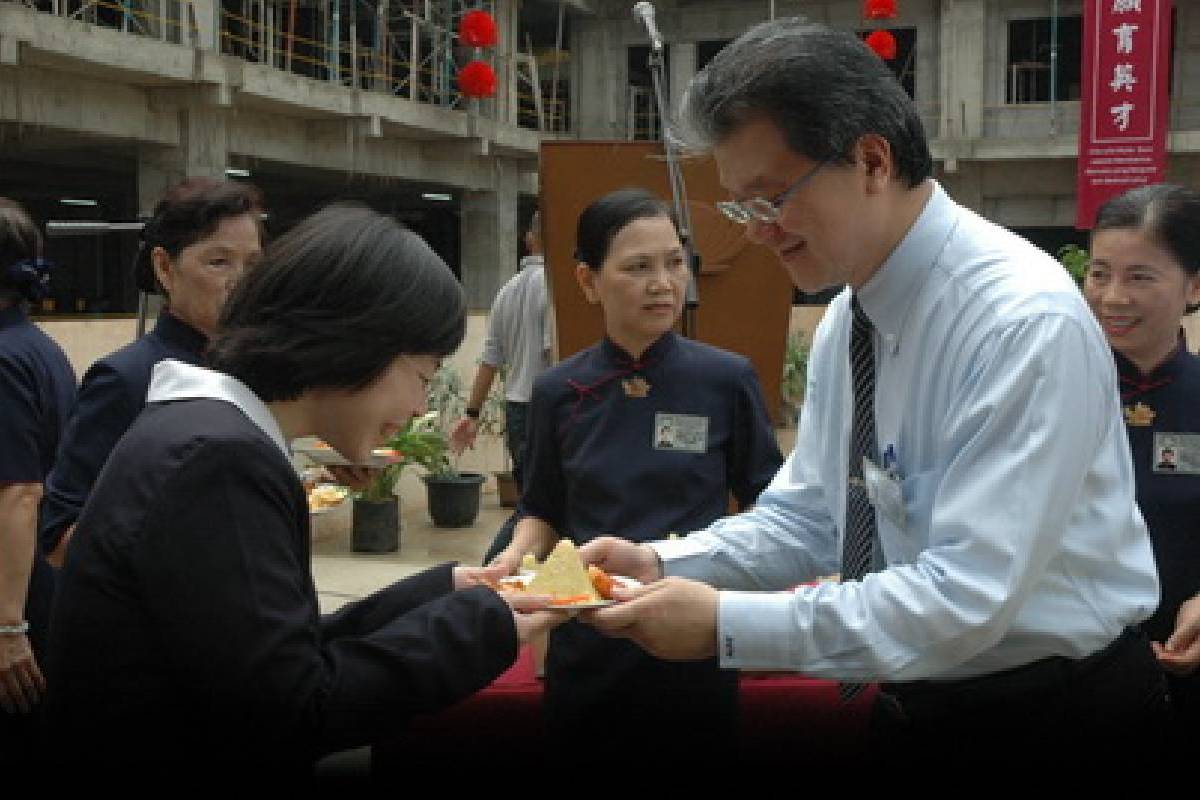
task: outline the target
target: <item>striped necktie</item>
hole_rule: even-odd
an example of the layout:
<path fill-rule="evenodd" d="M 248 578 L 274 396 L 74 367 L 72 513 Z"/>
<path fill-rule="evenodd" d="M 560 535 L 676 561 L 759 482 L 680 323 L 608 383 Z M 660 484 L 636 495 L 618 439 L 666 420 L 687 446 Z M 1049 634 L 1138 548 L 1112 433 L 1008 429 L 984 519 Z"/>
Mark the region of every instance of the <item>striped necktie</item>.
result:
<path fill-rule="evenodd" d="M 873 326 L 855 296 L 852 300 L 853 319 L 849 356 L 853 384 L 854 408 L 849 448 L 849 465 L 841 577 L 842 581 L 859 580 L 869 571 L 877 537 L 876 519 L 873 507 L 868 498 L 863 473 L 863 459 L 876 459 L 876 443 L 874 413 L 875 379 L 875 364 L 873 342 Z M 839 694 L 843 701 L 853 700 L 865 687 L 862 683 L 840 683 Z"/>

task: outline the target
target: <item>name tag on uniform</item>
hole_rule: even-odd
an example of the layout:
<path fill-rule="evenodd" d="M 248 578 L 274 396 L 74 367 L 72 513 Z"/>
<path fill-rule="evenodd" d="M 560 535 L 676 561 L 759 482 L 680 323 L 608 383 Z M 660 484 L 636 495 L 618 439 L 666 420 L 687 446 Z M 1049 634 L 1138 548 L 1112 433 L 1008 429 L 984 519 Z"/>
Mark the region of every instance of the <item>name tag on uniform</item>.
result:
<path fill-rule="evenodd" d="M 1153 473 L 1161 474 L 1200 475 L 1200 434 L 1187 433 L 1155 432 L 1151 454 Z"/>
<path fill-rule="evenodd" d="M 701 453 L 706 452 L 707 444 L 708 418 L 703 416 L 658 412 L 655 416 L 652 444 L 653 449 Z"/>
<path fill-rule="evenodd" d="M 868 499 L 879 512 L 901 531 L 905 529 L 906 515 L 902 492 L 899 480 L 894 474 L 879 467 L 871 459 L 863 457 L 863 479 Z"/>

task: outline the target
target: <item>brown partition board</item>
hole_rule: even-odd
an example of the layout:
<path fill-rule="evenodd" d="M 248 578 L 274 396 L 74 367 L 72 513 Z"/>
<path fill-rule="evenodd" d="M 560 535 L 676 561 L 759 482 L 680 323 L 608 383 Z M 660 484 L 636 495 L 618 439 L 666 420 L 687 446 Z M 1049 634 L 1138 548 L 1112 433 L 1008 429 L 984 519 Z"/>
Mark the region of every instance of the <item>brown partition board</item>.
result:
<path fill-rule="evenodd" d="M 702 262 L 695 338 L 744 355 L 754 363 L 773 422 L 779 424 L 781 379 L 792 297 L 791 283 L 770 250 L 747 242 L 742 227 L 721 216 L 714 203 L 728 196 L 719 183 L 716 166 L 710 158 L 684 160 L 683 167 L 695 240 Z M 548 279 L 555 312 L 558 356 L 562 359 L 598 341 L 603 331 L 599 307 L 587 303 L 575 279 L 574 240 L 578 216 L 591 201 L 613 190 L 629 186 L 644 187 L 670 202 L 670 181 L 660 142 L 573 141 L 541 143 L 540 202 Z"/>

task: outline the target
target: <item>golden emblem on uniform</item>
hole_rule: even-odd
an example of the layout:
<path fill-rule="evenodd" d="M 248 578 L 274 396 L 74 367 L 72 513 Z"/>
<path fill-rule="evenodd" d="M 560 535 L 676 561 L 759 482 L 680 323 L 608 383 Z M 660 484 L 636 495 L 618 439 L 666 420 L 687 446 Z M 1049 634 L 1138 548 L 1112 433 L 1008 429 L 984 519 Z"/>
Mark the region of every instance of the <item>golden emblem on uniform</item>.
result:
<path fill-rule="evenodd" d="M 648 396 L 651 386 L 642 376 L 634 376 L 622 380 L 622 387 L 626 396 L 632 398 L 644 398 Z"/>
<path fill-rule="evenodd" d="M 1123 411 L 1126 424 L 1130 426 L 1148 426 L 1152 424 L 1156 415 L 1153 409 L 1143 403 L 1139 402 L 1134 405 L 1124 407 Z"/>

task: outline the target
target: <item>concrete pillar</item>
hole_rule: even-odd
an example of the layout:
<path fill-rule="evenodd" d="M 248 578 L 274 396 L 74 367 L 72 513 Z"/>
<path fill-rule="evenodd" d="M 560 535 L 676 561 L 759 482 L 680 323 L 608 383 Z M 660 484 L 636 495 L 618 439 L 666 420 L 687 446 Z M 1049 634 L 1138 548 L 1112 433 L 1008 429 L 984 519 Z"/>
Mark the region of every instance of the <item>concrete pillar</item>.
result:
<path fill-rule="evenodd" d="M 576 134 L 583 139 L 605 139 L 622 138 L 624 133 L 625 93 L 627 80 L 624 48 L 614 46 L 610 40 L 609 25 L 602 20 L 576 18 L 572 31 L 571 53 L 572 77 L 572 117 Z"/>
<path fill-rule="evenodd" d="M 940 136 L 948 140 L 972 140 L 981 137 L 983 123 L 984 89 L 984 66 L 989 48 L 986 27 L 986 10 L 984 0 L 941 0 L 943 55 L 941 66 L 941 113 Z"/>
<path fill-rule="evenodd" d="M 171 148 L 143 145 L 139 148 L 137 184 L 139 214 L 149 214 L 166 189 L 187 177 L 205 177 L 224 178 L 228 158 L 226 125 L 223 111 L 219 108 L 195 104 L 179 109 L 180 129 L 180 146 Z"/>
<path fill-rule="evenodd" d="M 191 0 L 186 5 L 187 13 L 192 19 L 185 18 L 190 25 L 185 26 L 185 31 L 194 23 L 194 32 L 190 41 L 185 37 L 185 42 L 202 50 L 219 51 L 220 11 L 220 5 L 213 0 Z"/>
<path fill-rule="evenodd" d="M 494 163 L 494 186 L 491 190 L 463 192 L 461 218 L 461 274 L 469 308 L 487 310 L 501 285 L 516 271 L 518 260 L 518 196 L 520 176 L 516 161 L 496 157 Z"/>
<path fill-rule="evenodd" d="M 689 83 L 697 70 L 697 48 L 695 42 L 681 42 L 670 45 L 670 73 L 669 112 L 672 119 L 677 118 L 683 95 Z"/>
<path fill-rule="evenodd" d="M 519 39 L 519 8 L 515 0 L 496 0 L 494 11 L 498 34 L 497 59 L 495 65 L 497 76 L 496 100 L 492 103 L 496 110 L 495 118 L 497 122 L 516 125 L 519 117 L 519 96 L 523 91 L 537 92 L 539 87 L 527 87 L 519 76 L 516 55 L 524 51 L 525 43 Z"/>

